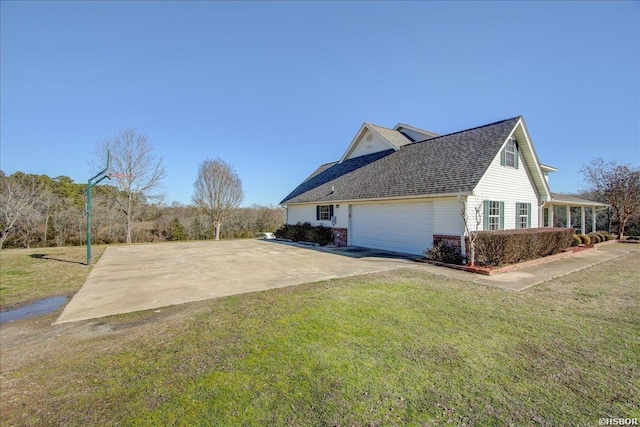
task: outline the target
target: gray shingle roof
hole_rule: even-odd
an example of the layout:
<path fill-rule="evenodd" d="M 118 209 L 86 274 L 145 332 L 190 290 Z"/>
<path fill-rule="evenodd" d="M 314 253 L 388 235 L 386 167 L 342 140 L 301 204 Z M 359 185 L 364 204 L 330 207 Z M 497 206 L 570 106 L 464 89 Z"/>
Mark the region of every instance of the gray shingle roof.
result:
<path fill-rule="evenodd" d="M 281 204 L 322 202 L 392 197 L 423 196 L 472 191 L 483 175 L 520 118 L 516 117 L 510 119 L 479 127 L 405 145 L 397 151 L 389 150 L 349 159 L 341 163 L 330 163 L 322 166 L 280 202 Z"/>

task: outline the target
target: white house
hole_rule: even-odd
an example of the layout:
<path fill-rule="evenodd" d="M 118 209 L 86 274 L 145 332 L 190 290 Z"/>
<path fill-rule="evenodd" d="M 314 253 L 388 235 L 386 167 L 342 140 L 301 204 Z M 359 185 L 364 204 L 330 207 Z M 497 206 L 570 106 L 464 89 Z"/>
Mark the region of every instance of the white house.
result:
<path fill-rule="evenodd" d="M 442 135 L 403 124 L 390 129 L 367 123 L 363 124 L 338 162 L 322 165 L 279 203 L 287 208 L 287 224 L 308 223 L 333 227 L 336 244 L 367 247 L 420 255 L 433 245 L 434 240 L 446 240 L 458 246 L 466 233 L 460 210 L 464 203 L 471 230 L 476 228 L 476 207 L 480 216 L 479 230 L 496 230 L 540 227 L 553 225 L 553 206 L 567 206 L 567 226 L 571 226 L 570 207 L 581 207 L 581 225 L 584 230 L 586 206 L 595 218 L 595 208 L 605 206 L 599 203 L 551 193 L 547 176 L 554 168 L 540 164 L 522 116 L 446 135 Z"/>

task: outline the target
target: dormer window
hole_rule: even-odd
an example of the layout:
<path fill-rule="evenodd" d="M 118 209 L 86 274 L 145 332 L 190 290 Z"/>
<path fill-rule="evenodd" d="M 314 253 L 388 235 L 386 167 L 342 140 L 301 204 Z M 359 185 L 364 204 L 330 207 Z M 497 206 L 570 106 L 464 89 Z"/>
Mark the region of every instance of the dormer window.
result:
<path fill-rule="evenodd" d="M 501 165 L 518 169 L 519 158 L 517 140 L 511 137 L 507 142 L 504 148 L 501 153 Z"/>

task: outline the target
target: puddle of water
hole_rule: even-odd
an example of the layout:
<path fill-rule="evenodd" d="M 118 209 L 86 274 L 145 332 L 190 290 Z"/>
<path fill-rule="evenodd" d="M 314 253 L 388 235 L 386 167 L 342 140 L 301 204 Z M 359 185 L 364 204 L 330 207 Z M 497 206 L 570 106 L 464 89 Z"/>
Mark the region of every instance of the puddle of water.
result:
<path fill-rule="evenodd" d="M 58 296 L 41 300 L 27 306 L 12 310 L 0 311 L 0 324 L 14 320 L 18 320 L 47 314 L 54 312 L 67 301 L 67 298 L 63 296 Z"/>

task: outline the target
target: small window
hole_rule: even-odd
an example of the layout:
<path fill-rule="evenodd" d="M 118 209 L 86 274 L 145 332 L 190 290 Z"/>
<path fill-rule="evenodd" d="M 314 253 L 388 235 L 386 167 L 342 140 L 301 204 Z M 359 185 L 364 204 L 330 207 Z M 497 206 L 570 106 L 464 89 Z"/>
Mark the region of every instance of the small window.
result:
<path fill-rule="evenodd" d="M 530 228 L 530 216 L 531 212 L 530 203 L 516 203 L 516 228 L 522 229 L 526 228 Z"/>
<path fill-rule="evenodd" d="M 494 201 L 490 201 L 486 200 L 484 207 L 484 230 L 500 230 L 504 228 L 504 218 L 503 214 L 504 210 L 504 202 Z"/>
<path fill-rule="evenodd" d="M 543 213 L 544 217 L 543 219 L 544 227 L 548 227 L 550 226 L 549 210 L 549 208 L 544 208 Z"/>
<path fill-rule="evenodd" d="M 330 220 L 333 215 L 333 205 L 319 205 L 317 206 L 316 207 L 316 220 L 320 220 L 318 221 L 325 220 Z"/>
<path fill-rule="evenodd" d="M 517 142 L 515 139 L 511 138 L 507 142 L 504 148 L 501 153 L 501 165 L 518 169 L 519 164 L 519 158 Z"/>

